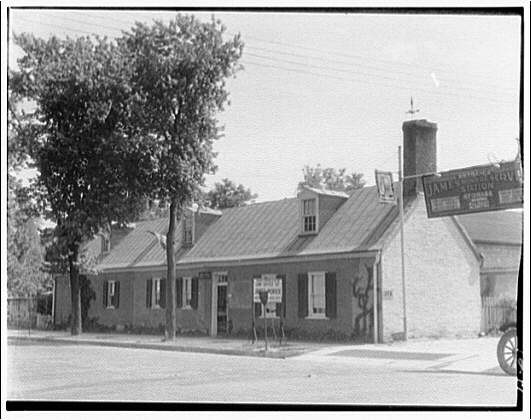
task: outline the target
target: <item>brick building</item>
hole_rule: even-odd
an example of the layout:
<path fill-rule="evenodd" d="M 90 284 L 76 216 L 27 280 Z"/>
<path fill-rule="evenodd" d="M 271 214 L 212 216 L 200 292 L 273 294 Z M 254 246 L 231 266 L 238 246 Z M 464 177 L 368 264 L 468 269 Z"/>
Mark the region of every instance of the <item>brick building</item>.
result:
<path fill-rule="evenodd" d="M 282 324 L 288 337 L 353 339 L 364 341 L 386 341 L 403 333 L 403 315 L 398 211 L 396 206 L 379 202 L 375 186 L 358 189 L 352 195 L 308 187 L 302 189 L 297 197 L 230 209 L 220 212 L 188 209 L 178 228 L 177 260 L 177 322 L 179 331 L 197 331 L 210 335 L 233 334 L 248 335 L 254 322 L 267 316 L 277 328 Z M 405 248 L 408 333 L 409 337 L 478 334 L 480 326 L 481 308 L 479 277 L 481 259 L 476 247 L 455 217 L 428 219 L 419 183 L 414 179 L 405 182 Z M 98 264 L 99 275 L 89 276 L 96 298 L 91 304 L 88 315 L 104 326 L 155 328 L 164 324 L 165 253 L 156 235 L 167 232 L 167 219 L 139 222 Z M 404 175 L 436 171 L 436 125 L 423 120 L 404 122 Z M 279 304 L 268 304 L 264 314 L 260 305 L 253 303 L 252 279 L 269 277 L 282 279 L 283 301 Z M 58 278 L 57 288 L 56 323 L 64 323 L 70 312 L 68 282 Z"/>

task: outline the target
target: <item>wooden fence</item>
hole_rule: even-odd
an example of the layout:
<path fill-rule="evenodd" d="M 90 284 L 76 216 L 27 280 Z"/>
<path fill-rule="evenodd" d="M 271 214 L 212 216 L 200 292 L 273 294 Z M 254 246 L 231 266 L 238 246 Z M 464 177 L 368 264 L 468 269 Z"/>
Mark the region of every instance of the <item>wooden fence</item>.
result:
<path fill-rule="evenodd" d="M 516 309 L 513 303 L 508 300 L 501 300 L 497 297 L 482 297 L 482 308 L 481 331 L 488 332 L 499 329 L 499 327 L 506 323 L 516 321 Z"/>

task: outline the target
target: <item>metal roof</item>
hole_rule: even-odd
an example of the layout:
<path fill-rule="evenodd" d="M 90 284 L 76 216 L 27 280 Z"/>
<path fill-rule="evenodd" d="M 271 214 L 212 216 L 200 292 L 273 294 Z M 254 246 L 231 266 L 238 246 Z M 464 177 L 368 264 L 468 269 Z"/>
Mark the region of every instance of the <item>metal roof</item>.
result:
<path fill-rule="evenodd" d="M 464 227 L 473 241 L 477 243 L 484 242 L 492 242 L 512 244 L 518 245 L 522 243 L 523 227 L 523 212 L 517 211 L 494 211 L 490 212 L 476 213 L 458 216 L 459 221 Z"/>

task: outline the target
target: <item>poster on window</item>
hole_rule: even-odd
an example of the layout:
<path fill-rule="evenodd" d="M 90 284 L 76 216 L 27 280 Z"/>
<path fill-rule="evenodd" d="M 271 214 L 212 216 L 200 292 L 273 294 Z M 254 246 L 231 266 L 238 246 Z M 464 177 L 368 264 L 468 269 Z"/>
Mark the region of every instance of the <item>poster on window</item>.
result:
<path fill-rule="evenodd" d="M 253 302 L 260 303 L 260 299 L 259 294 L 260 291 L 268 291 L 268 303 L 282 303 L 282 279 L 276 277 L 276 275 L 264 275 L 260 278 L 253 279 L 253 296 L 254 294 Z"/>

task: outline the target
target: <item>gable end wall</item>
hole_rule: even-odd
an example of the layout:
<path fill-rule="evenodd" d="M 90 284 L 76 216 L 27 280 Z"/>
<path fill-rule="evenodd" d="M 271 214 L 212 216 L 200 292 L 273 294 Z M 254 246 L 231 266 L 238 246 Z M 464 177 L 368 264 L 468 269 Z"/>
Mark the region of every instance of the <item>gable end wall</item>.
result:
<path fill-rule="evenodd" d="M 406 305 L 408 337 L 437 337 L 442 336 L 475 335 L 480 331 L 481 304 L 479 280 L 480 276 L 480 263 L 452 220 L 448 218 L 438 218 L 428 219 L 424 203 L 419 202 L 405 223 L 405 253 Z M 403 313 L 401 271 L 400 234 L 399 229 L 385 246 L 382 255 L 382 291 L 384 295 L 382 300 L 383 332 L 384 340 L 388 341 L 394 333 L 403 333 Z M 386 299 L 385 290 L 392 290 L 392 298 Z"/>

